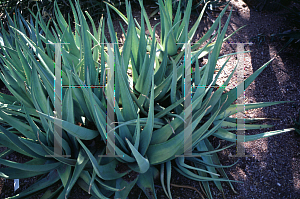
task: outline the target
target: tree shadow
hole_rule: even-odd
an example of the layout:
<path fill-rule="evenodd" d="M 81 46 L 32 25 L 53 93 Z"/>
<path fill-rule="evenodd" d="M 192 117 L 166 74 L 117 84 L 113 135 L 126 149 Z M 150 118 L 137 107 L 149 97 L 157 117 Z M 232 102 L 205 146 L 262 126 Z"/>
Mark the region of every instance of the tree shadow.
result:
<path fill-rule="evenodd" d="M 251 142 L 245 143 L 246 154 L 255 155 L 253 158 L 241 158 L 238 165 L 229 169 L 231 179 L 240 180 L 244 182 L 243 184 L 236 183 L 235 186 L 239 193 L 238 198 L 249 198 L 249 196 L 255 196 L 259 193 L 260 197 L 265 198 L 293 198 L 299 195 L 300 191 L 299 180 L 299 166 L 296 164 L 299 159 L 298 153 L 299 139 L 295 137 L 294 132 L 289 132 Z M 286 101 L 297 101 L 294 103 L 287 103 L 263 108 L 257 113 L 260 118 L 275 118 L 278 120 L 264 120 L 265 124 L 275 125 L 274 127 L 266 129 L 246 131 L 247 135 L 251 135 L 265 132 L 278 130 L 292 127 L 292 123 L 289 117 L 293 118 L 299 109 L 299 89 L 300 84 L 299 77 L 300 73 L 299 68 L 299 56 L 295 56 L 291 50 L 278 53 L 285 43 L 281 41 L 277 42 L 272 42 L 268 40 L 259 44 L 257 42 L 250 46 L 245 46 L 245 50 L 252 50 L 248 57 L 244 57 L 251 60 L 245 64 L 250 64 L 254 72 L 271 59 L 275 58 L 245 91 L 245 97 L 249 99 L 246 103 L 259 102 Z M 228 29 L 228 35 L 238 28 L 247 23 L 248 26 L 235 34 L 229 41 L 234 43 L 249 42 L 251 37 L 260 34 L 269 35 L 280 30 L 288 22 L 275 16 L 279 13 L 265 12 L 258 12 L 250 8 L 250 12 L 245 12 L 233 3 L 234 9 L 239 11 L 236 16 L 232 17 Z M 225 157 L 230 153 L 225 151 L 221 156 L 226 165 L 231 164 L 235 161 Z M 232 50 L 236 51 L 232 45 L 228 47 L 226 43 L 223 47 L 228 51 Z M 236 153 L 235 147 L 232 147 L 230 152 Z M 222 19 L 223 25 L 226 19 Z M 246 117 L 252 115 L 248 113 Z M 245 74 L 246 77 L 251 74 Z"/>

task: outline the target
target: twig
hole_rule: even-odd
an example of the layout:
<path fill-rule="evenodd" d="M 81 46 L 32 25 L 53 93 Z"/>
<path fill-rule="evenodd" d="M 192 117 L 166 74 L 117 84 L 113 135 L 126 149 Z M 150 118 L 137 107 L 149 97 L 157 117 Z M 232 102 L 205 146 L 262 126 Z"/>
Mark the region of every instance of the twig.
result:
<path fill-rule="evenodd" d="M 187 188 L 195 190 L 201 197 L 201 198 L 206 199 L 204 197 L 199 190 L 194 187 L 185 185 L 182 185 L 170 184 L 171 186 L 183 188 Z"/>
<path fill-rule="evenodd" d="M 199 180 L 199 185 L 202 191 L 206 197 L 208 197 L 205 192 L 203 187 L 202 186 L 201 182 Z M 194 162 L 191 162 L 193 167 L 195 167 L 195 166 Z M 196 174 L 198 173 L 194 170 L 192 171 Z"/>

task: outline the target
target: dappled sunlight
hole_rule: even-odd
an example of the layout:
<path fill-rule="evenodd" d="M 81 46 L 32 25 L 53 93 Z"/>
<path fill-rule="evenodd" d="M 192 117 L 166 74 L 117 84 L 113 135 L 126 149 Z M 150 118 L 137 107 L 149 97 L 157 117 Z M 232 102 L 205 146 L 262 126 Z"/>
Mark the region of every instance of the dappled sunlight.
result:
<path fill-rule="evenodd" d="M 241 9 L 237 12 L 239 12 L 239 16 L 244 19 L 247 20 L 251 19 L 250 18 L 250 10 L 248 6 L 244 6 L 246 7 L 241 7 Z M 232 6 L 236 8 L 239 7 L 239 2 L 235 1 L 231 1 L 231 4 L 234 5 Z"/>
<path fill-rule="evenodd" d="M 292 159 L 293 161 L 292 163 L 293 167 L 292 165 L 293 171 L 293 180 L 290 180 L 293 182 L 294 186 L 294 187 L 296 190 L 300 190 L 300 172 L 299 174 L 300 168 L 300 164 L 299 159 L 294 158 Z"/>
<path fill-rule="evenodd" d="M 290 79 L 290 75 L 287 72 L 287 70 L 285 66 L 281 57 L 279 56 L 277 51 L 275 47 L 271 45 L 269 45 L 269 50 L 270 56 L 271 58 L 276 57 L 272 63 L 272 68 L 274 72 L 277 79 L 278 84 L 280 88 L 281 93 L 284 95 L 286 94 L 286 90 L 283 86 L 284 84 L 285 86 Z"/>
<path fill-rule="evenodd" d="M 247 176 L 245 172 L 240 168 L 237 168 L 234 172 L 230 172 L 230 173 L 234 178 L 236 180 L 246 180 Z"/>
<path fill-rule="evenodd" d="M 262 168 L 264 165 L 262 164 L 265 157 L 269 151 L 268 150 L 268 138 L 263 138 L 255 141 L 245 142 L 244 144 L 245 150 L 249 153 L 247 154 L 253 155 L 256 160 L 260 161 Z M 257 133 L 259 133 L 258 131 Z"/>

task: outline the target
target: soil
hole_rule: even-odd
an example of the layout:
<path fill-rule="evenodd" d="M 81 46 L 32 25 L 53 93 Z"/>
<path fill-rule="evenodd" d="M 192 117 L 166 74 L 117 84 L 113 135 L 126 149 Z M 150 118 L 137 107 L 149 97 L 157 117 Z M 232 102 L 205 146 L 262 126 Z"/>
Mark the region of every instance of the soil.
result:
<path fill-rule="evenodd" d="M 259 12 L 248 6 L 241 0 L 232 0 L 228 10 L 232 7 L 233 11 L 227 33 L 227 36 L 245 24 L 247 26 L 235 34 L 222 46 L 221 55 L 236 52 L 236 43 L 247 43 L 256 36 L 258 36 L 252 45 L 245 44 L 245 50 L 252 51 L 244 54 L 244 76 L 248 77 L 255 71 L 272 58 L 274 59 L 246 90 L 244 95 L 245 103 L 280 101 L 291 101 L 287 103 L 259 109 L 246 111 L 244 117 L 267 118 L 273 118 L 268 120 L 263 120 L 262 124 L 274 125 L 274 127 L 266 129 L 246 131 L 247 135 L 289 128 L 293 127 L 293 119 L 299 119 L 298 113 L 300 109 L 300 59 L 299 52 L 292 47 L 279 52 L 287 41 L 278 39 L 272 42 L 270 35 L 295 27 L 285 15 L 286 11 L 282 10 L 274 12 L 270 11 Z M 254 157 L 232 158 L 229 154 L 236 155 L 236 147 L 231 147 L 218 153 L 222 165 L 229 165 L 239 160 L 238 164 L 225 170 L 230 179 L 240 181 L 244 183 L 232 183 L 238 194 L 234 194 L 230 187 L 223 183 L 225 198 L 236 199 L 254 199 L 258 198 L 277 199 L 293 199 L 300 198 L 300 136 L 294 131 L 250 142 L 244 143 L 245 153 Z M 198 182 L 185 178 L 172 169 L 171 191 L 173 198 L 178 199 L 201 198 L 202 196 L 194 188 L 200 191 L 204 195 Z M 211 18 L 205 17 L 196 34 L 197 39 L 201 38 L 211 25 L 213 20 L 220 12 L 209 12 Z M 2 198 L 13 194 L 13 180 L 0 179 L 0 193 Z M 218 82 L 219 86 L 227 78 L 236 64 L 236 56 L 232 56 L 226 67 L 225 71 Z M 76 186 L 72 192 L 70 198 L 89 198 L 88 194 Z M 138 198 L 142 199 L 146 197 L 139 188 L 134 187 L 129 196 L 130 199 Z M 164 193 L 159 180 L 155 180 L 155 186 L 157 198 L 168 198 Z M 223 198 L 222 193 L 210 182 L 213 198 Z M 115 31 L 121 36 L 122 32 L 119 26 L 120 19 L 114 18 Z M 134 15 L 140 22 L 140 11 L 138 6 L 132 6 Z M 148 15 L 155 10 L 155 4 L 146 6 Z M 215 148 L 219 143 L 219 138 L 212 137 L 210 138 Z M 151 20 L 152 25 L 156 24 L 159 16 L 155 15 Z M 19 154 L 13 154 L 9 156 L 21 161 Z M 225 24 L 229 12 L 226 13 L 222 20 L 222 25 Z M 218 60 L 218 66 L 221 67 L 225 60 Z M 192 16 L 190 25 L 194 24 L 196 17 Z M 224 141 L 221 146 L 226 146 L 231 143 Z M 205 64 L 208 58 L 204 58 L 201 64 Z M 20 187 L 21 190 L 26 187 L 23 182 Z M 119 170 L 127 170 L 121 166 Z M 234 79 L 229 85 L 235 84 Z M 296 5 L 293 1 L 290 6 Z M 159 36 L 159 27 L 156 32 Z M 30 183 L 35 179 L 29 179 Z"/>

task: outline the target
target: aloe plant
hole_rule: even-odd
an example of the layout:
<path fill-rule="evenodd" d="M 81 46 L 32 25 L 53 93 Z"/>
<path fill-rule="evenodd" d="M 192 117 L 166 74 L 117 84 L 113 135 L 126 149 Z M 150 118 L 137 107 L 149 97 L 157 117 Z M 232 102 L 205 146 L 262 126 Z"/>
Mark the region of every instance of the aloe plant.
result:
<path fill-rule="evenodd" d="M 292 29 L 286 30 L 282 32 L 273 34 L 271 35 L 272 39 L 274 37 L 278 37 L 282 39 L 285 38 L 289 38 L 287 42 L 283 48 L 287 47 L 289 44 L 293 44 L 293 43 L 297 44 L 298 43 L 299 45 L 300 38 L 300 32 L 299 28 L 300 20 L 300 10 L 298 9 L 294 6 L 292 8 L 282 5 L 288 12 L 283 14 L 286 15 L 295 27 Z M 293 4 L 300 4 L 300 1 L 298 0 L 293 2 L 295 3 Z M 296 49 L 300 49 L 298 44 Z"/>
<path fill-rule="evenodd" d="M 39 11 L 29 23 L 17 12 L 13 19 L 9 18 L 9 33 L 2 28 L 1 41 L 1 70 L 0 77 L 13 96 L 0 93 L 0 121 L 10 128 L 0 127 L 0 144 L 8 149 L 0 154 L 0 163 L 9 167 L 0 169 L 0 178 L 19 179 L 42 175 L 35 184 L 14 197 L 19 198 L 30 197 L 44 190 L 43 198 L 67 198 L 76 183 L 84 190 L 91 194 L 91 198 L 126 198 L 134 185 L 140 186 L 148 198 L 156 198 L 154 183 L 154 179 L 160 175 L 162 186 L 167 196 L 172 199 L 170 188 L 172 169 L 191 179 L 201 182 L 208 198 L 213 198 L 208 182 L 212 180 L 222 193 L 221 181 L 227 182 L 234 192 L 231 182 L 236 182 L 228 178 L 223 168 L 230 167 L 221 165 L 216 152 L 224 149 L 215 149 L 207 138 L 215 136 L 234 143 L 224 148 L 232 147 L 236 141 L 236 136 L 232 131 L 236 125 L 230 115 L 244 110 L 243 105 L 231 105 L 241 93 L 235 88 L 224 94 L 225 87 L 233 75 L 233 71 L 223 86 L 214 91 L 209 87 L 215 84 L 226 63 L 222 67 L 214 79 L 214 74 L 222 43 L 226 40 L 224 36 L 230 20 L 230 15 L 223 29 L 220 24 L 221 14 L 207 34 L 191 47 L 191 62 L 196 64 L 195 71 L 191 75 L 191 84 L 195 86 L 191 99 L 192 131 L 188 132 L 192 140 L 192 153 L 202 157 L 193 157 L 175 156 L 185 154 L 185 146 L 183 141 L 185 136 L 184 82 L 185 52 L 185 46 L 177 43 L 190 43 L 201 18 L 201 15 L 193 28 L 188 32 L 190 6 L 181 21 L 180 13 L 172 20 L 172 9 L 169 5 L 170 1 L 160 1 L 162 31 L 160 43 L 155 40 L 155 26 L 152 30 L 141 0 L 141 24 L 137 24 L 133 18 L 130 4 L 126 0 L 127 17 L 119 13 L 128 24 L 125 42 L 120 48 L 115 44 L 113 49 L 104 45 L 108 41 L 104 34 L 104 29 L 107 25 L 110 33 L 110 43 L 118 43 L 109 10 L 106 24 L 101 18 L 98 29 L 88 13 L 83 13 L 78 2 L 74 5 L 70 2 L 75 22 L 74 33 L 70 21 L 66 22 L 55 2 L 55 20 L 51 19 L 45 23 Z M 54 43 L 61 43 L 62 68 L 61 73 L 62 85 L 71 85 L 62 89 L 62 120 L 55 114 L 55 71 L 54 67 L 55 51 Z M 108 75 L 105 71 L 113 68 L 114 61 L 115 101 L 115 128 L 106 131 L 107 107 L 111 107 L 107 100 L 112 100 L 112 84 L 109 80 L 112 73 Z M 33 159 L 23 164 L 3 159 L 6 155 L 16 151 Z M 245 142 L 282 133 L 293 129 L 285 129 L 245 137 Z M 62 155 L 53 156 L 58 133 L 57 124 L 62 130 L 61 143 Z M 243 82 L 246 89 L 271 61 L 270 60 Z M 245 104 L 246 110 L 278 104 L 285 102 Z M 208 63 L 199 70 L 198 58 L 208 54 Z M 115 156 L 104 156 L 108 145 L 114 145 Z M 61 186 L 55 192 L 51 192 L 50 186 L 57 182 L 61 182 Z M 247 124 L 246 129 L 257 129 L 257 125 Z M 145 21 L 151 35 L 145 35 Z M 115 144 L 109 136 L 109 132 L 114 132 Z M 86 16 L 92 25 L 92 31 L 88 28 Z M 205 40 L 210 40 L 203 48 L 199 47 Z M 268 128 L 270 125 L 260 125 L 260 128 Z M 100 87 L 108 81 L 105 89 Z M 217 33 L 210 39 L 215 29 Z M 255 118 L 247 121 L 254 122 Z"/>

